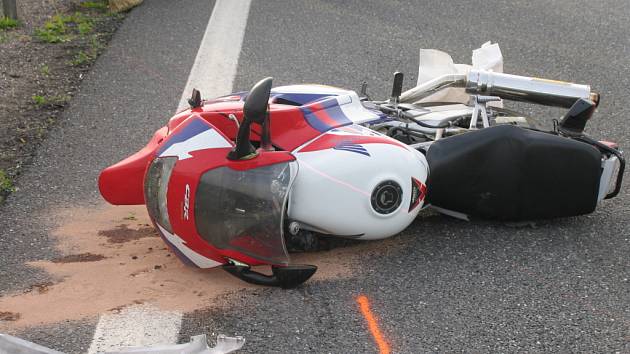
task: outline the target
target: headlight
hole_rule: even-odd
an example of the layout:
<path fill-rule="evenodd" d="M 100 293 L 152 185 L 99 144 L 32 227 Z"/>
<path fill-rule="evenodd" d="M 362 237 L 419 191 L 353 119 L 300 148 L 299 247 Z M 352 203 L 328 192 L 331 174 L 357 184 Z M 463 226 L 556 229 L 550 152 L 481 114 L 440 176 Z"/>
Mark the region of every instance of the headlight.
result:
<path fill-rule="evenodd" d="M 168 184 L 173 169 L 177 161 L 177 157 L 167 157 L 163 158 L 156 158 L 151 164 L 145 176 L 144 187 L 144 191 L 145 201 L 150 217 L 168 231 L 172 233 L 173 231 L 170 223 L 167 206 L 167 198 Z"/>

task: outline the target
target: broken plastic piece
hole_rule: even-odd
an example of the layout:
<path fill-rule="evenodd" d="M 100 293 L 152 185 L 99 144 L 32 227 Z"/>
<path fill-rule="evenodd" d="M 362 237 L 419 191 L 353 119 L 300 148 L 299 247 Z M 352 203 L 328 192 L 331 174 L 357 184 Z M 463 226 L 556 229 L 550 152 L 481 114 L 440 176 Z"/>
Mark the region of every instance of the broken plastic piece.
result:
<path fill-rule="evenodd" d="M 114 352 L 108 352 L 105 354 L 126 354 L 130 353 L 139 354 L 220 354 L 230 353 L 242 348 L 245 342 L 244 338 L 239 336 L 235 337 L 230 337 L 223 335 L 217 335 L 217 345 L 212 348 L 208 346 L 206 335 L 193 336 L 189 343 L 170 345 L 160 345 L 151 347 L 139 348 L 130 348 Z"/>
<path fill-rule="evenodd" d="M 119 351 L 111 352 L 106 352 L 109 354 L 126 354 L 130 353 L 139 354 L 224 354 L 231 353 L 242 348 L 245 342 L 244 338 L 239 336 L 235 337 L 230 337 L 223 335 L 217 335 L 217 345 L 213 347 L 208 346 L 206 335 L 192 336 L 189 343 L 169 345 L 159 345 L 148 347 L 138 347 L 123 349 Z M 44 354 L 65 354 L 22 339 L 8 335 L 0 334 L 0 353 Z"/>
<path fill-rule="evenodd" d="M 0 334 L 0 353 L 12 353 L 35 354 L 63 354 L 62 352 L 56 351 L 42 346 L 19 338 L 4 334 Z"/>
<path fill-rule="evenodd" d="M 486 42 L 479 48 L 473 50 L 472 57 L 472 65 L 466 64 L 455 64 L 451 56 L 447 53 L 433 49 L 420 49 L 418 79 L 417 86 L 420 87 L 432 81 L 441 77 L 462 75 L 466 75 L 471 70 L 478 70 L 491 71 L 497 73 L 503 73 L 503 57 L 499 46 L 490 42 Z M 450 87 L 439 91 L 421 99 L 419 102 L 425 103 L 430 102 L 457 102 L 465 104 L 468 103 L 469 95 L 465 93 L 464 89 L 459 87 Z M 411 102 L 408 97 L 413 90 L 412 89 L 402 94 L 401 101 Z M 498 107 L 502 107 L 501 101 L 489 103 L 489 106 Z"/>

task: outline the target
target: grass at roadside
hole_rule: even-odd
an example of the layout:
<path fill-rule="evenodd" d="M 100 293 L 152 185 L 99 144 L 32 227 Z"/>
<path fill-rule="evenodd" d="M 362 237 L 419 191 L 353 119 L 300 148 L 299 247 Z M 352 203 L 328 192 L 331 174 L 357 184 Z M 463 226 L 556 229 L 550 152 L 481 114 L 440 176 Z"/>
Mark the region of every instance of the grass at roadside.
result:
<path fill-rule="evenodd" d="M 92 32 L 94 19 L 80 12 L 77 12 L 71 15 L 55 15 L 45 23 L 43 27 L 36 30 L 35 34 L 39 40 L 49 43 L 55 43 L 68 42 L 80 36 L 86 35 Z"/>
<path fill-rule="evenodd" d="M 7 195 L 15 190 L 12 181 L 4 170 L 0 169 L 0 202 L 2 202 Z"/>
<path fill-rule="evenodd" d="M 45 76 L 47 77 L 50 76 L 50 67 L 46 64 L 42 64 L 40 67 L 40 73 Z"/>
<path fill-rule="evenodd" d="M 91 9 L 103 10 L 104 11 L 108 9 L 108 5 L 107 2 L 103 1 L 85 1 L 81 3 L 80 2 L 80 6 L 84 8 Z"/>
<path fill-rule="evenodd" d="M 35 105 L 39 107 L 48 106 L 62 106 L 70 100 L 70 96 L 66 95 L 47 96 L 39 95 L 33 95 L 32 100 Z"/>
<path fill-rule="evenodd" d="M 19 21 L 8 17 L 0 17 L 0 31 L 2 31 L 18 27 L 19 25 Z"/>
<path fill-rule="evenodd" d="M 80 66 L 90 62 L 96 59 L 96 58 L 104 48 L 103 43 L 99 39 L 98 35 L 91 35 L 88 40 L 88 45 L 86 50 L 80 50 L 76 53 L 74 57 L 70 62 L 71 65 L 76 66 Z"/>
<path fill-rule="evenodd" d="M 35 37 L 42 42 L 50 43 L 82 42 L 86 44 L 84 49 L 80 49 L 74 53 L 73 58 L 67 63 L 73 66 L 82 66 L 90 63 L 96 59 L 104 47 L 103 41 L 98 34 L 94 34 L 94 28 L 98 22 L 103 20 L 108 17 L 116 17 L 121 15 L 109 12 L 106 1 L 103 0 L 99 1 L 86 1 L 79 3 L 78 7 L 85 12 L 77 11 L 71 14 L 57 14 L 51 17 L 42 27 L 35 30 Z"/>

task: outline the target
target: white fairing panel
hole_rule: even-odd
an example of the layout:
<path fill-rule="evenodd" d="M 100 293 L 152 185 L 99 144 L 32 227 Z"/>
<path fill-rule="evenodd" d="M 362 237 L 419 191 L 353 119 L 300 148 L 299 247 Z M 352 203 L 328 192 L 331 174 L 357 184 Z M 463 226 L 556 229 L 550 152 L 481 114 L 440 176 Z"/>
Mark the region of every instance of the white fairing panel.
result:
<path fill-rule="evenodd" d="M 377 239 L 391 236 L 405 229 L 414 219 L 422 207 L 428 170 L 426 159 L 422 154 L 392 139 L 365 128 L 354 125 L 349 127 L 332 130 L 294 152 L 300 168 L 289 197 L 288 219 L 301 224 L 303 228 L 333 235 L 365 239 Z M 375 210 L 373 198 L 377 189 L 385 185 L 396 187 L 391 190 L 400 192 L 398 206 L 385 212 Z M 386 192 L 381 198 L 392 198 Z M 413 188 L 413 183 L 422 188 Z"/>

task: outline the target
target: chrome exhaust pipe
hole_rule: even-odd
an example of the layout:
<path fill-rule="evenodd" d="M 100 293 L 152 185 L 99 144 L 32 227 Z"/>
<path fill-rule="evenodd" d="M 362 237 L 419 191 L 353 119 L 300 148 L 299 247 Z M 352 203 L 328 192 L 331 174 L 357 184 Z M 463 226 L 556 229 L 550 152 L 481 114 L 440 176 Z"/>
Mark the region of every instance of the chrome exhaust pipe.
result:
<path fill-rule="evenodd" d="M 599 94 L 592 92 L 590 86 L 558 81 L 483 71 L 471 70 L 466 77 L 466 84 L 465 89 L 468 94 L 477 95 L 497 96 L 503 99 L 541 104 L 542 105 L 564 107 L 569 108 L 580 98 L 591 100 L 597 105 L 599 102 Z"/>
<path fill-rule="evenodd" d="M 477 70 L 472 70 L 467 74 L 450 74 L 441 76 L 406 91 L 400 97 L 400 102 L 416 102 L 446 88 L 452 87 L 465 88 L 466 93 L 474 95 L 496 96 L 507 100 L 520 101 L 544 105 L 570 108 L 580 98 L 591 100 L 598 106 L 600 98 L 598 93 L 592 92 L 590 86 L 558 81 Z"/>
<path fill-rule="evenodd" d="M 462 74 L 450 74 L 438 77 L 423 84 L 415 87 L 402 93 L 400 97 L 400 102 L 416 102 L 437 92 L 449 87 L 458 87 L 462 88 L 466 86 L 467 80 L 466 75 Z"/>

